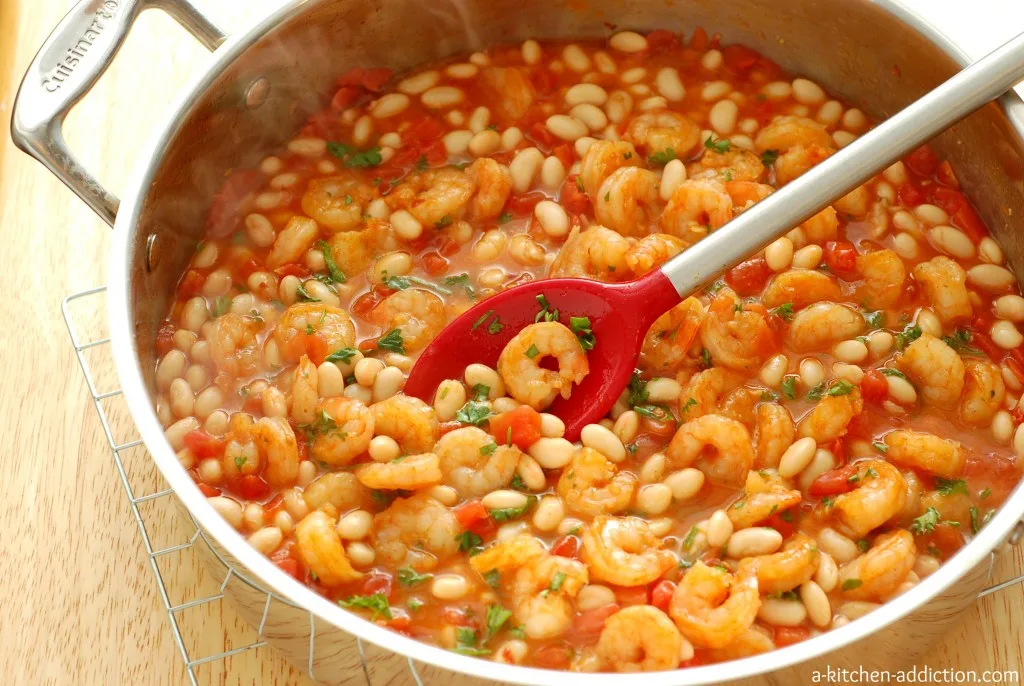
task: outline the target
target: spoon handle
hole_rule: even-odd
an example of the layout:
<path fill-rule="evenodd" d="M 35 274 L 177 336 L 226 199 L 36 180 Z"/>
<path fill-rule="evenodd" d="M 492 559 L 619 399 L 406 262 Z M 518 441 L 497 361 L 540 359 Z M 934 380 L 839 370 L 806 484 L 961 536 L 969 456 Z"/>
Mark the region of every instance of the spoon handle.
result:
<path fill-rule="evenodd" d="M 998 97 L 1024 78 L 1024 34 L 1021 34 L 962 71 L 859 138 L 664 264 L 661 269 L 682 298 L 710 282 L 735 264 L 765 248 L 771 242 L 856 188 L 876 174 L 977 109 Z"/>

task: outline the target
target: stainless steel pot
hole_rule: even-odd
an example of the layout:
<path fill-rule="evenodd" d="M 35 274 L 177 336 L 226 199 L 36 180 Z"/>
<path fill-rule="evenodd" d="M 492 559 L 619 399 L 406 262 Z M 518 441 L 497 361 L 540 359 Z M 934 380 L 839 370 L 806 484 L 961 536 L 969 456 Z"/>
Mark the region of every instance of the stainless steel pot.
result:
<path fill-rule="evenodd" d="M 525 37 L 606 36 L 611 24 L 635 28 L 707 29 L 756 48 L 789 69 L 806 74 L 876 116 L 889 115 L 954 73 L 966 60 L 965 55 L 927 23 L 890 0 L 786 0 L 590 0 L 287 0 L 279 10 L 229 38 L 186 0 L 82 0 L 58 26 L 29 68 L 15 104 L 12 132 L 17 145 L 40 160 L 116 230 L 109 278 L 110 328 L 118 372 L 131 412 L 160 471 L 207 536 L 216 575 L 225 576 L 224 563 L 242 571 L 249 583 L 235 587 L 234 598 L 240 611 L 295 662 L 326 683 L 392 680 L 416 661 L 422 674 L 452 680 L 451 670 L 488 680 L 558 686 L 567 679 L 563 673 L 495 664 L 443 651 L 390 632 L 344 610 L 295 581 L 254 550 L 215 513 L 178 462 L 153 411 L 156 330 L 167 311 L 175 284 L 202 234 L 209 203 L 228 169 L 253 165 L 270 149 L 284 142 L 324 100 L 336 75 L 349 65 L 385 65 L 400 70 L 437 57 Z M 813 683 L 815 669 L 895 669 L 916 659 L 975 598 L 989 577 L 993 551 L 1007 540 L 1016 541 L 1024 508 L 1024 487 L 1018 487 L 998 514 L 956 557 L 913 589 L 865 617 L 806 642 L 756 657 L 712 666 L 643 676 L 651 686 L 732 682 Z M 63 117 L 103 73 L 141 9 L 163 8 L 214 53 L 207 67 L 183 93 L 139 162 L 121 205 L 74 159 L 60 135 Z M 1007 220 L 1024 216 L 1024 102 L 1009 94 L 938 138 L 937 148 L 952 160 L 963 183 L 1020 275 L 1024 254 L 1021 235 L 1011 230 Z M 590 686 L 623 686 L 630 677 L 607 674 L 573 675 L 573 682 Z M 258 589 L 270 589 L 281 601 L 271 610 Z"/>

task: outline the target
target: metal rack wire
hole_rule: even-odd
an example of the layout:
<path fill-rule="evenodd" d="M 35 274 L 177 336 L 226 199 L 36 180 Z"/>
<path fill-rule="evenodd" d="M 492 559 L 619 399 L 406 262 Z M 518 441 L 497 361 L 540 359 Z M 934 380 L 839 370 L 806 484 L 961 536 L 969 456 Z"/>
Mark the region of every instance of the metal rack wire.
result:
<path fill-rule="evenodd" d="M 227 571 L 216 594 L 177 603 L 172 602 L 165 579 L 158 562 L 163 557 L 188 550 L 197 544 L 207 545 L 204 532 L 190 515 L 189 522 L 193 529 L 184 543 L 155 547 L 139 505 L 173 497 L 173 490 L 166 487 L 145 495 L 136 495 L 121 453 L 143 446 L 141 437 L 118 443 L 114 435 L 108 413 L 102 401 L 122 395 L 122 389 L 99 390 L 87 357 L 87 352 L 110 344 L 110 337 L 102 337 L 82 343 L 71 315 L 71 303 L 81 299 L 100 296 L 107 290 L 104 285 L 68 296 L 62 301 L 61 309 L 67 330 L 101 425 L 116 468 L 142 539 L 151 569 L 156 579 L 158 592 L 168 618 L 175 644 L 182 657 L 190 685 L 198 686 L 195 668 L 269 645 L 263 637 L 267 618 L 273 602 L 294 606 L 290 601 L 266 591 L 223 558 L 212 545 L 207 547 Z M 223 601 L 226 587 L 234 578 L 265 595 L 262 618 L 257 629 L 256 640 L 241 646 L 196 658 L 190 655 L 183 636 L 180 615 L 186 610 Z M 315 622 L 311 612 L 307 672 L 314 680 Z M 984 589 L 979 598 L 1024 582 L 1024 574 Z M 362 640 L 356 639 L 363 674 L 368 686 L 372 685 Z M 411 683 L 421 686 L 425 683 L 414 662 L 407 659 Z M 1009 543 L 1015 544 L 1021 536 L 1022 528 L 1018 527 Z M 155 472 L 155 466 L 147 464 L 151 472 Z"/>

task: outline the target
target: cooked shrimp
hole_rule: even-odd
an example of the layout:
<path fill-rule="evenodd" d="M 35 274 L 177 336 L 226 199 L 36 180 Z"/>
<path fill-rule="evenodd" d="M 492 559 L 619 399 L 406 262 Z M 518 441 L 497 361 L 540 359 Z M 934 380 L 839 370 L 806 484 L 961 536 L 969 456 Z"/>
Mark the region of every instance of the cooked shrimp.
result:
<path fill-rule="evenodd" d="M 827 395 L 821 399 L 815 407 L 800 420 L 797 431 L 798 437 L 813 437 L 819 445 L 831 442 L 845 435 L 850 422 L 863 411 L 863 401 L 860 391 L 855 388 L 847 394 L 838 396 Z M 838 385 L 829 390 L 841 389 Z"/>
<path fill-rule="evenodd" d="M 273 335 L 282 357 L 289 362 L 297 362 L 303 354 L 316 350 L 318 354 L 311 360 L 315 363 L 323 362 L 319 355 L 327 356 L 346 347 L 351 347 L 355 341 L 355 327 L 350 316 L 345 310 L 320 303 L 296 303 L 287 308 L 276 325 Z M 311 344 L 310 338 L 315 339 L 315 344 Z"/>
<path fill-rule="evenodd" d="M 994 415 L 1002 408 L 1005 397 L 1005 384 L 998 366 L 990 362 L 974 359 L 965 360 L 965 386 L 960 400 L 959 417 L 965 423 L 973 426 L 984 427 L 989 425 Z"/>
<path fill-rule="evenodd" d="M 631 246 L 625 237 L 603 226 L 594 225 L 584 231 L 575 226 L 550 266 L 549 277 L 564 277 L 587 278 L 607 282 L 628 280 L 632 276 L 625 258 Z"/>
<path fill-rule="evenodd" d="M 757 408 L 754 438 L 755 448 L 755 467 L 760 469 L 778 466 L 781 457 L 796 438 L 796 429 L 792 416 L 787 408 L 775 403 L 760 403 Z"/>
<path fill-rule="evenodd" d="M 577 449 L 569 463 L 563 470 L 556 487 L 557 492 L 561 495 L 570 511 L 585 515 L 613 514 L 624 511 L 631 503 L 638 484 L 637 477 L 630 471 L 620 472 L 615 464 L 598 451 L 587 447 Z"/>
<path fill-rule="evenodd" d="M 302 211 L 331 232 L 350 231 L 360 226 L 369 203 L 380 196 L 377 187 L 364 181 L 352 172 L 336 176 L 316 178 L 310 180 L 301 201 Z"/>
<path fill-rule="evenodd" d="M 742 386 L 731 391 L 722 399 L 721 404 L 717 412 L 721 416 L 733 419 L 745 425 L 748 429 L 753 430 L 755 425 L 757 407 L 762 401 L 763 390 L 746 386 Z M 694 418 L 688 415 L 688 419 Z"/>
<path fill-rule="evenodd" d="M 463 496 L 468 498 L 479 497 L 506 487 L 513 478 L 521 453 L 517 447 L 504 445 L 488 450 L 495 445 L 495 438 L 476 427 L 462 427 L 443 435 L 434 447 L 434 452 L 438 455 L 444 483 L 453 487 Z"/>
<path fill-rule="evenodd" d="M 359 483 L 355 476 L 349 472 L 326 472 L 307 486 L 302 494 L 305 503 L 311 509 L 321 509 L 333 515 L 349 511 L 356 508 L 366 506 L 370 498 L 369 490 Z"/>
<path fill-rule="evenodd" d="M 664 152 L 668 158 L 686 159 L 694 153 L 700 144 L 701 129 L 693 120 L 675 112 L 661 111 L 641 114 L 633 118 L 626 130 L 624 138 L 644 150 L 648 156 Z"/>
<path fill-rule="evenodd" d="M 416 490 L 429 487 L 440 483 L 442 479 L 438 456 L 432 452 L 416 455 L 402 456 L 390 462 L 382 463 L 367 463 L 356 468 L 355 473 L 361 484 L 373 489 L 394 490 Z"/>
<path fill-rule="evenodd" d="M 310 446 L 310 453 L 313 459 L 337 467 L 349 464 L 358 456 L 366 451 L 373 436 L 375 427 L 374 412 L 358 400 L 341 397 L 334 397 L 321 400 L 316 409 L 314 422 L 308 427 L 307 432 L 314 434 Z"/>
<path fill-rule="evenodd" d="M 817 570 L 820 557 L 817 544 L 813 539 L 802 533 L 797 533 L 788 540 L 780 552 L 743 559 L 739 566 L 739 574 L 749 573 L 756 576 L 760 592 L 764 594 L 781 593 L 794 589 L 812 578 Z"/>
<path fill-rule="evenodd" d="M 565 557 L 546 554 L 521 563 L 517 569 L 512 588 L 513 596 L 513 611 L 516 621 L 521 624 L 527 637 L 534 639 L 553 638 L 566 632 L 571 627 L 573 616 L 573 606 L 570 602 L 589 581 L 588 568 L 581 562 Z"/>
<path fill-rule="evenodd" d="M 291 389 L 291 416 L 297 424 L 311 424 L 314 420 L 317 403 L 319 399 L 318 388 L 318 374 L 317 367 L 309 360 L 308 356 L 303 355 L 300 359 L 294 373 Z"/>
<path fill-rule="evenodd" d="M 687 571 L 678 584 L 670 604 L 669 613 L 684 637 L 696 646 L 707 648 L 721 648 L 730 644 L 746 631 L 753 623 L 761 604 L 756 577 L 750 574 L 734 576 L 720 567 L 710 567 L 699 561 Z"/>
<path fill-rule="evenodd" d="M 476 189 L 476 184 L 469 174 L 451 167 L 445 167 L 411 175 L 389 193 L 385 198 L 392 210 L 406 209 L 425 227 L 431 228 L 441 224 L 448 223 L 462 218 Z"/>
<path fill-rule="evenodd" d="M 435 569 L 438 564 L 457 552 L 459 547 L 458 539 L 461 529 L 454 513 L 436 500 L 423 493 L 419 493 L 409 498 L 398 498 L 383 512 L 375 515 L 371 535 L 378 561 L 398 567 L 409 566 L 418 571 Z"/>
<path fill-rule="evenodd" d="M 967 452 L 960 442 L 941 438 L 930 433 L 902 430 L 896 430 L 886 434 L 883 439 L 888 448 L 885 455 L 890 461 L 924 471 L 943 478 L 952 479 L 957 478 L 962 472 L 966 462 Z"/>
<path fill-rule="evenodd" d="M 712 660 L 716 662 L 722 662 L 731 660 L 742 659 L 774 650 L 776 646 L 771 635 L 771 630 L 756 624 L 754 624 L 726 646 L 719 648 L 706 649 L 705 654 Z"/>
<path fill-rule="evenodd" d="M 389 295 L 371 311 L 370 318 L 387 332 L 397 329 L 401 332 L 402 344 L 407 352 L 413 352 L 425 348 L 447 324 L 447 320 L 444 303 L 439 296 L 427 290 L 415 288 L 409 288 Z"/>
<path fill-rule="evenodd" d="M 698 162 L 693 164 L 689 173 L 694 175 L 705 169 L 716 170 L 720 177 L 728 181 L 746 182 L 761 182 L 768 171 L 759 157 L 752 152 L 733 146 L 724 152 L 719 152 L 709 149 L 705 149 Z"/>
<path fill-rule="evenodd" d="M 489 92 L 488 102 L 492 104 L 496 113 L 504 116 L 506 120 L 516 122 L 525 116 L 533 103 L 535 98 L 535 90 L 528 71 L 525 67 L 499 67 L 491 66 L 483 69 L 480 76 L 481 81 Z"/>
<path fill-rule="evenodd" d="M 774 187 L 766 184 L 749 181 L 727 181 L 724 185 L 733 205 L 734 214 L 741 213 L 770 195 L 774 191 Z"/>
<path fill-rule="evenodd" d="M 717 411 L 720 399 L 727 393 L 738 386 L 743 380 L 743 376 L 723 367 L 713 367 L 695 374 L 687 381 L 679 397 L 679 407 L 680 417 L 684 420 L 692 420 L 707 414 Z"/>
<path fill-rule="evenodd" d="M 491 158 L 479 158 L 466 169 L 466 173 L 476 186 L 476 190 L 470 203 L 468 218 L 473 221 L 483 221 L 495 218 L 499 216 L 512 190 L 512 179 L 508 167 Z"/>
<path fill-rule="evenodd" d="M 823 244 L 828 241 L 837 238 L 839 224 L 836 210 L 830 206 L 819 212 L 801 224 L 800 226 L 807 238 L 812 243 Z"/>
<path fill-rule="evenodd" d="M 617 141 L 597 140 L 587 150 L 581 159 L 579 177 L 585 191 L 592 200 L 596 200 L 598 192 L 605 180 L 617 170 L 626 167 L 636 167 L 641 166 L 641 159 L 639 154 L 631 143 L 624 141 Z"/>
<path fill-rule="evenodd" d="M 624 608 L 607 619 L 595 649 L 603 665 L 618 672 L 648 672 L 675 669 L 679 666 L 682 639 L 679 631 L 667 615 L 657 608 L 650 605 L 638 605 Z"/>
<path fill-rule="evenodd" d="M 558 322 L 540 322 L 525 327 L 505 346 L 500 355 L 497 367 L 509 394 L 518 401 L 538 410 L 547 408 L 559 393 L 564 399 L 569 397 L 574 383 L 578 385 L 589 372 L 587 358 L 578 338 L 569 328 Z M 558 363 L 558 373 L 543 368 L 539 365 L 545 357 L 555 357 Z"/>
<path fill-rule="evenodd" d="M 345 231 L 334 234 L 328 241 L 332 258 L 339 270 L 348 275 L 353 275 L 366 271 L 377 257 L 386 252 L 394 250 L 398 247 L 398 241 L 394 229 L 388 221 L 371 218 L 366 220 L 366 228 L 359 230 Z"/>
<path fill-rule="evenodd" d="M 293 485 L 298 473 L 299 459 L 297 443 L 294 433 L 287 420 L 281 417 L 263 417 L 256 421 L 248 431 L 248 436 L 259 452 L 261 460 L 266 464 L 264 476 L 271 488 L 281 488 Z"/>
<path fill-rule="evenodd" d="M 376 434 L 388 436 L 397 441 L 404 453 L 413 454 L 429 452 L 437 441 L 439 430 L 438 418 L 433 408 L 418 398 L 402 395 L 397 395 L 372 405 Z"/>
<path fill-rule="evenodd" d="M 725 511 L 736 530 L 752 527 L 762 522 L 774 514 L 783 512 L 799 504 L 802 500 L 801 492 L 788 487 L 781 477 L 770 471 L 761 472 L 752 470 L 747 474 L 744 486 L 744 496 Z"/>
<path fill-rule="evenodd" d="M 270 251 L 265 260 L 266 266 L 271 269 L 275 269 L 283 265 L 297 261 L 315 242 L 319 234 L 319 228 L 316 222 L 309 218 L 296 214 L 289 219 L 284 229 L 279 232 L 276 237 Z"/>
<path fill-rule="evenodd" d="M 868 212 L 871 194 L 866 185 L 863 184 L 833 203 L 835 210 L 849 216 L 858 218 L 866 216 Z"/>
<path fill-rule="evenodd" d="M 622 586 L 642 586 L 654 581 L 667 571 L 677 566 L 677 559 L 672 552 L 662 549 L 663 541 L 652 533 L 646 520 L 635 517 L 613 517 L 598 515 L 583 531 L 582 559 L 588 564 L 592 578 Z"/>
<path fill-rule="evenodd" d="M 799 310 L 811 304 L 824 301 L 836 301 L 841 299 L 842 293 L 836 281 L 830 276 L 820 271 L 812 269 L 791 269 L 773 276 L 760 299 L 766 307 L 773 308 L 790 303 L 794 310 Z"/>
<path fill-rule="evenodd" d="M 260 361 L 261 352 L 256 334 L 262 326 L 253 319 L 229 312 L 215 319 L 209 337 L 210 356 L 218 370 L 237 378 L 251 375 L 255 372 Z"/>
<path fill-rule="evenodd" d="M 645 368 L 662 372 L 675 370 L 686 358 L 689 348 L 696 336 L 705 315 L 703 306 L 697 298 L 691 296 L 658 318 L 646 334 L 640 356 L 640 365 Z"/>
<path fill-rule="evenodd" d="M 306 515 L 294 528 L 296 550 L 303 562 L 317 578 L 320 583 L 326 586 L 334 586 L 361 579 L 363 575 L 351 566 L 339 535 L 335 530 L 335 520 L 319 509 Z"/>
<path fill-rule="evenodd" d="M 715 363 L 740 372 L 756 372 L 775 349 L 775 335 L 762 309 L 744 305 L 731 289 L 723 288 L 714 298 L 701 325 L 701 339 Z"/>
<path fill-rule="evenodd" d="M 527 533 L 521 533 L 513 537 L 486 547 L 483 551 L 469 559 L 471 567 L 477 572 L 482 575 L 495 570 L 502 571 L 508 571 L 529 563 L 546 555 L 546 549 L 536 537 Z"/>
<path fill-rule="evenodd" d="M 797 313 L 791 322 L 787 338 L 789 345 L 798 352 L 805 352 L 824 349 L 839 341 L 856 337 L 865 331 L 866 323 L 862 315 L 850 307 L 832 302 L 820 302 L 811 305 Z"/>
<path fill-rule="evenodd" d="M 847 481 L 856 484 L 853 490 L 835 497 L 831 507 L 826 508 L 827 512 L 833 514 L 837 518 L 840 531 L 854 539 L 861 538 L 903 510 L 907 492 L 905 480 L 897 468 L 884 460 L 868 459 L 856 463 L 856 469 Z"/>
<path fill-rule="evenodd" d="M 880 309 L 890 307 L 896 303 L 901 297 L 906 276 L 906 270 L 902 260 L 893 250 L 884 249 L 858 255 L 856 262 L 857 271 L 863 279 L 863 284 L 856 290 L 856 299 L 869 309 Z"/>
<path fill-rule="evenodd" d="M 695 465 L 714 483 L 725 485 L 738 485 L 744 481 L 755 460 L 749 431 L 739 422 L 712 413 L 684 423 L 677 430 L 665 452 L 668 461 L 673 471 Z M 715 449 L 714 457 L 706 455 L 708 447 Z"/>
<path fill-rule="evenodd" d="M 831 155 L 835 151 L 829 146 L 813 144 L 808 146 L 795 146 L 780 155 L 773 164 L 777 186 L 781 186 L 798 177 Z"/>
<path fill-rule="evenodd" d="M 913 535 L 904 529 L 898 529 L 879 535 L 867 551 L 842 567 L 839 572 L 839 582 L 844 596 L 849 599 L 882 601 L 894 594 L 914 565 L 917 553 Z"/>
<path fill-rule="evenodd" d="M 625 260 L 635 276 L 641 276 L 664 263 L 684 249 L 686 245 L 680 238 L 666 234 L 656 233 L 645 236 L 629 249 L 625 256 Z"/>
<path fill-rule="evenodd" d="M 659 180 L 655 172 L 637 167 L 624 167 L 615 171 L 604 180 L 599 189 L 594 204 L 596 221 L 625 236 L 641 236 L 649 233 L 649 228 L 661 210 L 661 200 L 659 190 Z"/>
<path fill-rule="evenodd" d="M 927 403 L 946 408 L 951 408 L 957 403 L 964 388 L 966 372 L 965 366 L 959 355 L 946 342 L 925 332 L 906 348 L 904 352 L 895 359 L 896 365 L 912 382 Z"/>
<path fill-rule="evenodd" d="M 732 200 L 722 182 L 712 179 L 687 179 L 674 191 L 660 218 L 660 225 L 664 232 L 677 237 L 690 245 L 731 220 L 733 215 L 733 207 Z"/>
<path fill-rule="evenodd" d="M 966 272 L 956 261 L 944 256 L 937 256 L 914 267 L 913 272 L 914 278 L 924 286 L 925 293 L 935 313 L 945 325 L 951 324 L 969 319 L 974 314 L 966 286 Z"/>
<path fill-rule="evenodd" d="M 807 118 L 792 116 L 778 117 L 767 126 L 761 129 L 755 139 L 755 148 L 760 152 L 771 150 L 781 153 L 797 146 L 817 145 L 827 147 L 833 146 L 831 137 L 824 126 L 817 122 Z"/>

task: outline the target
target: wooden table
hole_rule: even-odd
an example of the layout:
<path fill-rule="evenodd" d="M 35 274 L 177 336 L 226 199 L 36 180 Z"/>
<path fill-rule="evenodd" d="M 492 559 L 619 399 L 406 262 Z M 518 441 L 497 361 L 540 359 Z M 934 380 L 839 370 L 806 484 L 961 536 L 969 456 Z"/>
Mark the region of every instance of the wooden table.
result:
<path fill-rule="evenodd" d="M 110 230 L 46 170 L 12 147 L 6 132 L 16 86 L 36 50 L 73 0 L 0 0 L 0 191 L 4 301 L 0 306 L 0 437 L 0 467 L 6 494 L 0 503 L 0 672 L 26 684 L 185 684 L 184 669 L 146 557 L 61 318 L 61 300 L 67 295 L 104 283 Z M 173 97 L 208 54 L 162 13 L 143 14 L 107 75 L 69 118 L 66 132 L 71 147 L 114 193 L 124 186 L 137 152 Z M 980 601 L 924 662 L 934 669 L 1020 669 L 1024 663 L 1024 589 L 1017 587 Z M 915 0 L 916 6 L 927 4 L 975 56 L 1024 28 L 1024 11 L 1015 0 L 973 0 L 969 15 L 960 0 Z M 194 659 L 250 642 L 254 634 L 227 605 L 215 603 L 181 613 L 186 645 Z M 201 683 L 309 684 L 273 650 L 264 648 L 196 668 Z M 193 556 L 176 554 L 160 562 L 173 602 L 215 594 L 217 589 Z M 229 30 L 272 6 L 274 1 L 207 2 L 212 15 Z M 170 513 L 147 511 L 157 545 L 179 542 L 189 533 Z M 141 449 L 127 457 L 129 476 L 140 494 L 158 488 Z M 103 335 L 101 297 L 81 302 L 86 337 Z M 1019 548 L 999 561 L 994 578 L 1003 579 L 1024 570 L 1024 558 Z M 116 436 L 127 437 L 133 432 L 124 408 L 111 403 L 108 408 Z M 89 358 L 107 389 L 116 384 L 103 348 Z"/>

